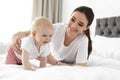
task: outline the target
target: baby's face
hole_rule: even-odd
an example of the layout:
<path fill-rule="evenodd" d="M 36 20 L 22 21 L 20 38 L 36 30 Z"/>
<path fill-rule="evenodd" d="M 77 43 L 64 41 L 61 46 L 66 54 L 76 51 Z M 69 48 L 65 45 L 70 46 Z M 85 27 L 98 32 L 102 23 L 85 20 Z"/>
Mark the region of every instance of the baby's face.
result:
<path fill-rule="evenodd" d="M 44 45 L 50 42 L 51 40 L 51 38 L 54 33 L 54 32 L 53 28 L 44 28 L 46 29 L 42 29 L 42 31 L 38 32 L 36 35 L 36 41 L 39 43 L 37 44 Z"/>

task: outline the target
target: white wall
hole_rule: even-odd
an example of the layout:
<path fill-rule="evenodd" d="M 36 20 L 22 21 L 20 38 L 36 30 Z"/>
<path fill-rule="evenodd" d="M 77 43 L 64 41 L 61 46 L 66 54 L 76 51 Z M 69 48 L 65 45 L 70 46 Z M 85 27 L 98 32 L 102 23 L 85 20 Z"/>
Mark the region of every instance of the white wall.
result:
<path fill-rule="evenodd" d="M 25 29 L 25 31 L 30 29 L 31 20 L 32 12 L 32 1 L 34 0 L 0 0 L 0 42 L 4 42 L 6 43 L 11 42 L 11 38 L 13 34 L 19 31 L 24 31 Z"/>
<path fill-rule="evenodd" d="M 62 15 L 62 20 L 63 22 L 69 19 L 72 12 L 76 7 L 84 5 L 92 7 L 95 13 L 96 18 L 103 17 L 116 16 L 120 16 L 120 0 L 63 0 Z"/>
<path fill-rule="evenodd" d="M 63 0 L 62 14 L 62 21 L 65 22 L 70 18 L 72 12 L 76 7 L 84 5 L 91 6 L 92 2 L 91 4 L 88 4 L 88 1 L 90 0 L 86 1 L 88 0 Z M 90 3 L 90 2 L 89 1 L 89 3 Z"/>
<path fill-rule="evenodd" d="M 116 16 L 120 16 L 120 0 L 95 0 L 94 3 L 93 8 L 95 12 L 96 18 L 101 17 L 107 17 Z"/>
<path fill-rule="evenodd" d="M 88 6 L 92 8 L 93 8 L 93 10 L 95 14 L 95 18 L 92 25 L 91 26 L 91 33 L 92 35 L 90 36 L 94 36 L 95 24 L 96 24 L 95 20 L 96 22 L 96 18 L 108 17 L 115 16 L 120 16 L 120 0 L 63 0 L 63 4 L 62 17 L 62 22 L 67 22 L 68 21 L 70 17 L 72 12 L 76 7 L 81 6 L 83 5 Z"/>

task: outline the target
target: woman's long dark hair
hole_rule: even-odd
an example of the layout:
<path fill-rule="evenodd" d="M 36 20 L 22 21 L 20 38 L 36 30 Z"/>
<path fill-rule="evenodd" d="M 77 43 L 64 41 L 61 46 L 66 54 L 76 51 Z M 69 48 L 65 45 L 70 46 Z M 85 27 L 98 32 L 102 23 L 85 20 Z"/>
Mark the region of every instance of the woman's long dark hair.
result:
<path fill-rule="evenodd" d="M 73 11 L 73 12 L 77 11 L 85 14 L 86 17 L 88 21 L 87 27 L 91 25 L 94 18 L 94 14 L 92 9 L 89 7 L 85 6 L 81 6 L 77 8 Z M 85 33 L 88 38 L 89 42 L 88 43 L 88 59 L 89 57 L 89 56 L 92 50 L 92 41 L 90 37 L 90 28 L 86 30 Z"/>

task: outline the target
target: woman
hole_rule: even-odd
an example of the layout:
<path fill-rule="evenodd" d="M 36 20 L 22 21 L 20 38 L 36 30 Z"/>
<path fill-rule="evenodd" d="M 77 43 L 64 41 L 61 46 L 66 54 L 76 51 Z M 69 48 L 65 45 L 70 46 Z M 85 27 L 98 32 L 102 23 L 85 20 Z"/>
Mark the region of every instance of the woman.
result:
<path fill-rule="evenodd" d="M 50 45 L 51 50 L 51 54 L 48 55 L 47 59 L 48 63 L 55 65 L 57 64 L 68 63 L 74 63 L 74 65 L 85 66 L 87 62 L 89 56 L 92 50 L 92 46 L 91 41 L 89 29 L 94 17 L 94 13 L 93 13 L 92 9 L 86 6 L 83 6 L 76 8 L 73 12 L 70 20 L 69 20 L 68 24 L 58 23 L 53 25 L 55 30 L 55 32 L 52 38 Z M 20 47 L 21 43 L 21 38 L 22 38 L 29 35 L 30 33 L 30 31 L 25 31 L 27 32 L 19 32 L 13 35 L 13 49 L 19 53 L 21 53 Z"/>

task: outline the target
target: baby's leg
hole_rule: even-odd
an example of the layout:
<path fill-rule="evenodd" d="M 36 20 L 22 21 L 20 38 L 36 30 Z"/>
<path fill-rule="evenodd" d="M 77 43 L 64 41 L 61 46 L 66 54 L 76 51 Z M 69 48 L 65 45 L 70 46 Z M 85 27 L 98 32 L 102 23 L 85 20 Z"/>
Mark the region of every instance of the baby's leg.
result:
<path fill-rule="evenodd" d="M 7 54 L 5 62 L 7 64 L 14 64 L 21 65 L 21 63 L 22 65 L 21 60 L 19 60 L 16 56 L 12 46 L 11 44 L 7 49 Z"/>

